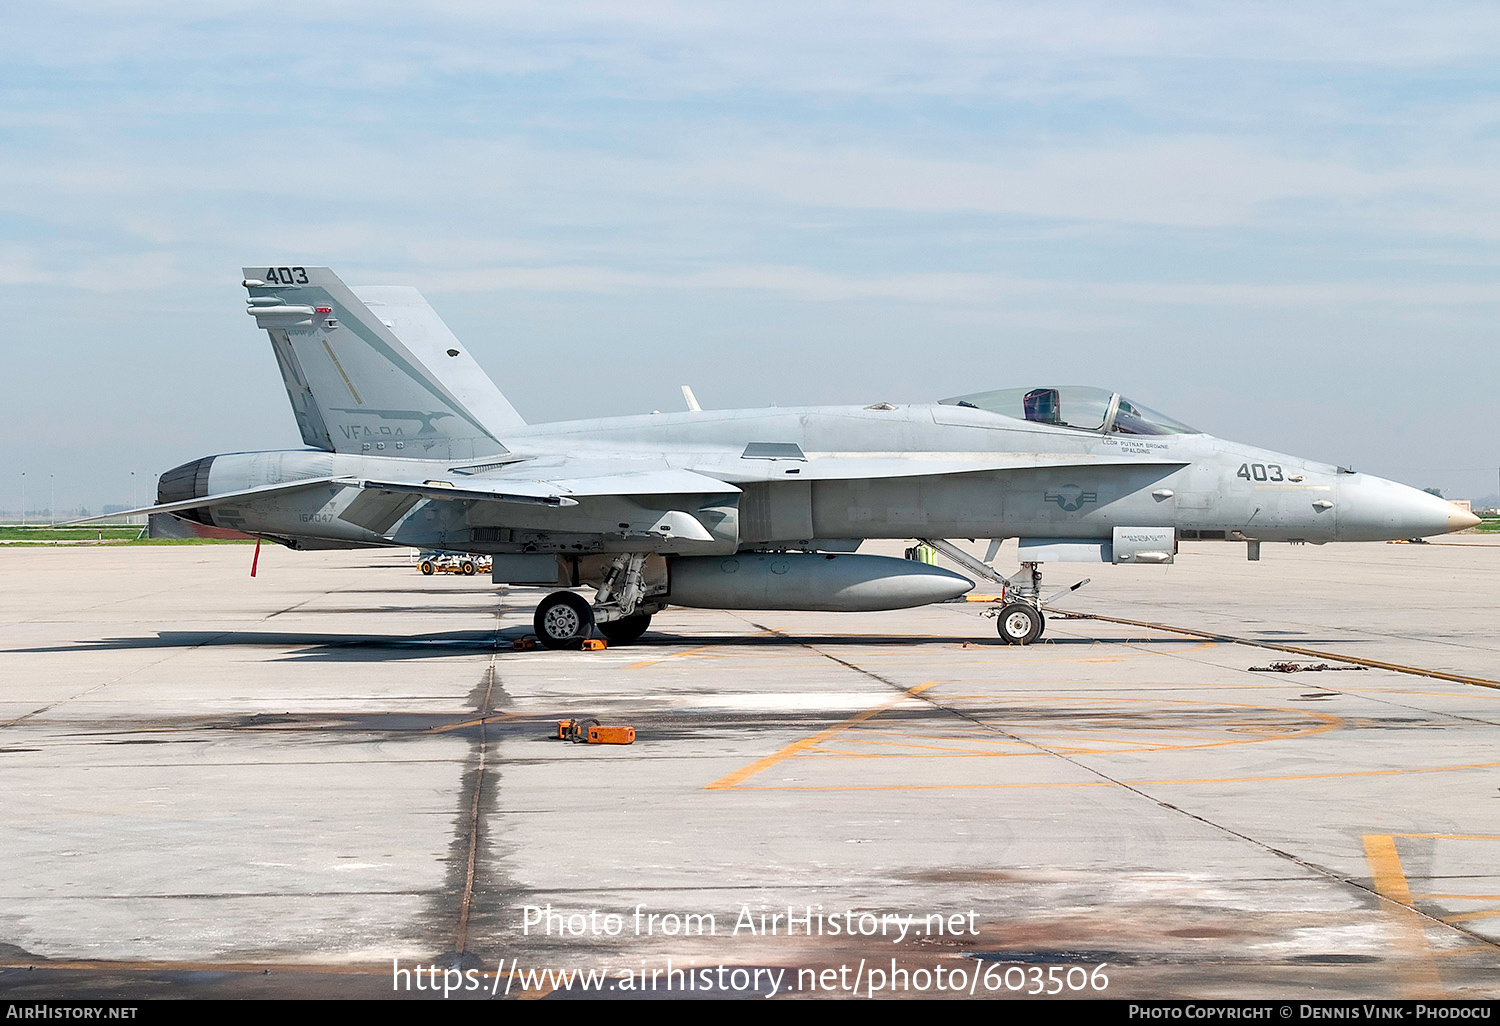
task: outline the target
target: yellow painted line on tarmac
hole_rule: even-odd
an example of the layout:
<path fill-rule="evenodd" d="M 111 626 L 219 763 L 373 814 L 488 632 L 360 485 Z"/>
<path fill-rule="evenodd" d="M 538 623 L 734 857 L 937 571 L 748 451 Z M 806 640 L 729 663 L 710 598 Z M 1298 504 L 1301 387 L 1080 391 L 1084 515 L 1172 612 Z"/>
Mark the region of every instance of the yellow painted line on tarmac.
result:
<path fill-rule="evenodd" d="M 1206 706 L 1231 709 L 1249 709 L 1285 713 L 1298 719 L 1322 721 L 1321 725 L 1263 736 L 1196 741 L 1188 743 L 1159 743 L 1153 747 L 1099 747 L 1099 741 L 1072 735 L 1040 735 L 1064 740 L 1067 754 L 1106 754 L 1122 751 L 1180 751 L 1233 746 L 1307 737 L 1338 729 L 1343 726 L 1343 719 L 1333 714 L 1310 710 L 1240 703 L 1205 702 L 1177 699 L 1113 698 L 1109 699 L 1083 699 L 1079 701 L 1122 703 L 1162 702 L 1168 705 Z M 775 764 L 804 754 L 817 755 L 819 745 L 891 708 L 903 698 L 914 696 L 943 682 L 933 681 L 909 690 L 884 705 L 863 712 L 841 723 L 789 744 L 776 752 L 706 786 L 710 791 L 733 788 Z M 1033 696 L 1035 701 L 1073 701 L 1066 696 Z M 1021 745 L 1038 744 L 1028 738 L 1019 737 L 1011 743 Z M 1008 785 L 947 785 L 962 787 L 1000 787 Z M 923 757 L 914 754 L 903 756 L 891 753 L 886 758 Z M 1059 754 L 1040 746 L 1037 754 Z M 845 738 L 840 743 L 845 744 L 863 739 Z M 860 790 L 859 785 L 846 788 L 816 788 Z M 1317 779 L 1320 775 L 1286 779 Z M 997 753 L 995 757 L 1008 757 L 1011 753 Z M 1123 742 L 1106 741 L 1106 745 L 1119 745 Z M 1404 771 L 1372 771 L 1378 774 Z M 901 786 L 888 789 L 918 789 Z M 932 789 L 943 789 L 944 785 L 933 785 Z M 1358 774 L 1331 774 L 1339 777 Z M 911 748 L 925 747 L 907 744 Z M 986 757 L 990 753 L 975 753 Z M 753 788 L 771 790 L 778 788 Z"/>
<path fill-rule="evenodd" d="M 1364 835 L 1363 843 L 1376 890 L 1384 897 L 1410 908 L 1413 900 L 1395 844 L 1395 838 L 1391 835 Z"/>
<path fill-rule="evenodd" d="M 521 714 L 515 713 L 506 713 L 487 716 L 450 724 L 431 727 L 424 733 L 436 734 L 508 720 L 521 718 Z"/>
<path fill-rule="evenodd" d="M 1481 911 L 1441 917 L 1444 922 L 1449 923 L 1455 923 L 1490 918 L 1500 917 L 1500 909 L 1482 910 Z"/>
<path fill-rule="evenodd" d="M 1069 745 L 1091 744 L 1091 750 L 1099 752 L 1138 753 L 1162 751 L 1177 751 L 1246 744 L 1302 736 L 1298 732 L 1259 737 L 1226 739 L 1219 737 L 1180 739 L 1172 742 L 1160 741 L 1137 741 L 1124 740 L 1109 736 L 1109 732 L 1101 731 L 1096 737 L 1081 737 L 1074 735 L 1046 734 L 1025 734 L 1027 740 L 1037 744 L 1050 745 Z M 1310 728 L 1306 733 L 1321 732 L 1329 728 Z M 1099 747 L 1102 743 L 1112 747 Z"/>
<path fill-rule="evenodd" d="M 1308 737 L 1338 729 L 1345 725 L 1342 717 L 1312 709 L 1280 707 L 1246 703 L 1238 703 L 1176 699 L 1102 697 L 1089 700 L 1101 703 L 1159 703 L 1166 705 L 1204 706 L 1240 710 L 1256 710 L 1283 713 L 1303 721 L 1310 719 L 1320 721 L 1322 725 L 1298 729 L 1266 736 L 1215 740 L 1192 743 L 1165 744 L 1154 750 L 1173 751 L 1248 744 Z M 1037 696 L 1038 701 L 1076 701 L 1068 696 Z M 1253 722 L 1247 723 L 1236 723 L 1231 726 L 1264 726 Z M 1070 735 L 1038 735 L 1045 737 Z M 1077 742 L 1077 735 L 1070 736 Z M 1145 749 L 1129 749 L 1140 752 Z"/>
<path fill-rule="evenodd" d="M 993 728 L 974 728 L 970 729 L 956 728 L 950 733 L 905 732 L 874 726 L 861 729 L 872 732 L 878 731 L 882 737 L 905 738 L 914 738 L 926 741 L 945 741 L 968 744 L 999 745 L 1010 745 L 1018 743 L 1014 738 L 998 736 Z M 1115 743 L 1113 739 L 1107 737 L 1109 731 L 1089 731 L 1087 737 L 1093 740 L 1104 734 L 1105 739 Z M 1076 735 L 1048 735 L 1062 737 L 1071 737 L 1074 742 L 1081 739 Z M 1134 744 L 1154 744 L 1159 742 L 1146 740 L 1137 742 L 1127 742 Z M 1143 732 L 1149 739 L 1156 732 Z M 1181 737 L 1181 735 L 1162 734 L 1168 736 Z"/>
<path fill-rule="evenodd" d="M 974 758 L 991 759 L 1013 757 L 1022 757 L 1046 754 L 1038 752 L 1022 752 L 1006 753 L 984 752 L 912 753 L 873 752 L 860 753 L 821 748 L 813 751 L 806 757 L 818 757 L 819 761 L 847 758 L 860 759 L 924 759 L 928 760 Z"/>
<path fill-rule="evenodd" d="M 908 689 L 901 694 L 882 704 L 857 714 L 837 725 L 790 744 L 778 751 L 705 786 L 705 790 L 720 790 L 736 787 L 744 781 L 781 762 L 833 737 L 845 729 L 870 719 L 895 707 L 903 701 L 917 696 L 942 682 L 932 681 Z"/>
<path fill-rule="evenodd" d="M 1396 945 L 1405 958 L 1398 964 L 1404 998 L 1447 997 L 1432 960 L 1432 951 L 1426 937 L 1424 921 L 1414 909 L 1412 896 L 1400 860 L 1393 835 L 1364 835 L 1363 843 L 1375 890 L 1384 899 L 1383 906 L 1392 928 Z"/>
<path fill-rule="evenodd" d="M 841 743 L 849 743 L 915 750 L 919 752 L 930 751 L 984 755 L 1004 754 L 964 747 L 914 743 L 905 741 L 888 741 L 852 735 L 843 739 Z M 1010 742 L 1015 745 L 1021 742 Z M 914 755 L 910 757 L 921 757 Z"/>
<path fill-rule="evenodd" d="M 710 649 L 723 647 L 726 642 L 719 641 L 703 645 L 673 653 L 659 659 L 647 660 L 628 665 L 623 669 L 630 670 L 642 668 L 685 656 L 703 652 Z M 759 637 L 775 633 L 771 630 L 762 630 L 747 637 Z"/>
<path fill-rule="evenodd" d="M 1336 691 L 1352 694 L 1363 694 L 1394 695 L 1424 697 L 1438 697 L 1449 698 L 1453 697 L 1453 692 L 1433 692 L 1403 689 L 1375 688 L 1356 688 L 1339 686 Z M 1500 701 L 1500 694 L 1477 693 L 1474 697 L 1487 700 L 1495 700 Z"/>
<path fill-rule="evenodd" d="M 1363 771 L 1350 771 L 1320 774 L 1282 775 L 1259 777 L 1243 777 L 1134 781 L 1128 782 L 1135 786 L 1147 786 L 1156 785 L 1294 781 L 1324 779 L 1342 779 L 1426 773 L 1445 772 L 1500 767 L 1500 761 L 1474 764 L 1460 764 L 1431 767 L 1410 767 L 1394 769 Z"/>
<path fill-rule="evenodd" d="M 932 741 L 970 741 L 988 743 L 1011 743 L 1009 739 L 994 737 L 994 731 L 975 727 L 968 729 L 957 728 L 951 732 L 914 732 L 871 727 L 862 729 L 871 730 L 880 729 L 882 736 L 901 738 L 906 737 Z"/>
<path fill-rule="evenodd" d="M 1418 900 L 1452 900 L 1475 901 L 1500 901 L 1500 894 L 1462 894 L 1440 893 L 1417 893 L 1412 896 Z"/>
<path fill-rule="evenodd" d="M 1315 774 L 1254 777 L 1196 778 L 1119 781 L 1120 785 L 1135 787 L 1160 786 L 1179 786 L 1209 784 L 1285 782 L 1326 779 L 1343 779 L 1428 773 L 1451 772 L 1500 767 L 1500 761 L 1486 763 Z M 898 791 L 991 790 L 1097 787 L 1117 786 L 1112 780 L 1093 781 L 986 784 L 879 785 L 769 786 L 739 786 L 738 790 L 759 791 Z"/>

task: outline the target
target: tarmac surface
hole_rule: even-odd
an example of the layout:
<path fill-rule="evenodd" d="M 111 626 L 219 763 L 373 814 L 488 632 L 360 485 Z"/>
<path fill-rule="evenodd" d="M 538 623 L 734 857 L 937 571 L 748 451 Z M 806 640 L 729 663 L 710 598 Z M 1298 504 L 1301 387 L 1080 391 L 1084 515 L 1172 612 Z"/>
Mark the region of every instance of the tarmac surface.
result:
<path fill-rule="evenodd" d="M 537 972 L 598 971 L 614 995 L 1023 996 L 1034 990 L 1113 998 L 1500 997 L 1500 541 L 1464 536 L 1429 545 L 1267 546 L 1256 564 L 1234 543 L 1186 543 L 1174 567 L 1046 566 L 1044 594 L 1090 576 L 1065 609 L 1137 622 L 1051 616 L 1040 643 L 1008 648 L 976 602 L 865 614 L 665 610 L 640 643 L 594 652 L 515 651 L 542 590 L 498 588 L 482 578 L 420 577 L 405 550 L 319 553 L 264 549 L 253 580 L 248 546 L 96 547 L 0 550 L 0 997 L 433 996 L 570 997 L 584 989 Z M 636 727 L 633 746 L 574 746 L 548 737 L 566 715 Z M 1284 661 L 1340 667 L 1292 674 L 1251 670 Z"/>

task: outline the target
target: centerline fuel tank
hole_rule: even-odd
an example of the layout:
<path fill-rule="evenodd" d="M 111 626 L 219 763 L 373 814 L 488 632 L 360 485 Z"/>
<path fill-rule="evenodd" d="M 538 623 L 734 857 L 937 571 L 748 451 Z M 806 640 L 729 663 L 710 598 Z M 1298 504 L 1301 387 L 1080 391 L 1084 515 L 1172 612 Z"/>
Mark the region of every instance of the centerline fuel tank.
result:
<path fill-rule="evenodd" d="M 955 598 L 974 588 L 974 582 L 954 572 L 928 564 L 891 557 L 849 554 L 747 552 L 725 557 L 686 557 L 669 559 L 669 592 L 665 598 L 670 604 L 700 608 L 841 611 L 871 611 L 912 607 Z"/>

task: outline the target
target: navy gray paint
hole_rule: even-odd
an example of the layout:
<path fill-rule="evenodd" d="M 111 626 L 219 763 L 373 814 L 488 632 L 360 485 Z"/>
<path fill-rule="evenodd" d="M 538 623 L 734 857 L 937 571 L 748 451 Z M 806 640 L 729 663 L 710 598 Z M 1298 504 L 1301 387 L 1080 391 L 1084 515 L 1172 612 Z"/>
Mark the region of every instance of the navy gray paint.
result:
<path fill-rule="evenodd" d="M 492 553 L 560 555 L 558 584 L 600 584 L 623 553 L 650 557 L 630 572 L 663 577 L 653 592 L 668 602 L 673 559 L 781 552 L 849 552 L 863 539 L 1018 538 L 1055 558 L 1106 558 L 1119 530 L 1166 528 L 1175 537 L 1318 543 L 1399 539 L 1445 533 L 1475 521 L 1445 501 L 1404 485 L 1183 429 L 1160 435 L 1084 429 L 1008 415 L 961 402 L 667 413 L 527 426 L 415 290 L 390 287 L 350 289 L 325 267 L 246 268 L 247 311 L 268 332 L 307 450 L 223 454 L 193 461 L 162 476 L 157 502 L 183 516 L 305 548 L 392 545 Z M 736 597 L 733 582 L 714 578 L 722 605 L 783 601 L 790 585 Z M 892 569 L 843 556 L 838 571 L 855 588 L 862 570 L 884 581 Z M 1117 395 L 1109 398 L 1110 417 L 1135 415 L 1137 408 Z M 682 578 L 706 579 L 706 564 L 682 565 Z M 860 602 L 814 608 L 873 608 L 867 590 Z M 796 573 L 834 574 L 797 561 Z M 926 593 L 908 588 L 898 606 Z"/>

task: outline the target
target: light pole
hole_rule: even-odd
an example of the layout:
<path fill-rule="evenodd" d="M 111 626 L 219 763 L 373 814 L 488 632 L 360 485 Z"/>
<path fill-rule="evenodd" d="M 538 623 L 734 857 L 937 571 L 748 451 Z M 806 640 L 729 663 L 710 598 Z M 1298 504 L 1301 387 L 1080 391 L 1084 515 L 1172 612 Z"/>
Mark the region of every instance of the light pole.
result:
<path fill-rule="evenodd" d="M 137 496 L 137 483 L 136 472 L 132 470 L 130 473 L 132 488 L 132 498 L 131 509 L 138 507 Z M 134 517 L 127 517 L 127 523 L 133 523 Z"/>
<path fill-rule="evenodd" d="M 50 494 L 49 499 L 49 510 L 50 526 L 55 527 L 55 474 L 49 473 Z"/>
<path fill-rule="evenodd" d="M 25 480 L 26 476 L 25 472 L 21 472 L 21 501 L 22 523 L 23 529 L 26 525 L 26 513 Z"/>

